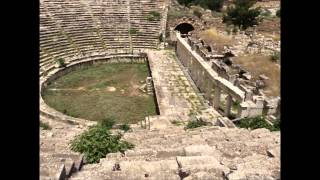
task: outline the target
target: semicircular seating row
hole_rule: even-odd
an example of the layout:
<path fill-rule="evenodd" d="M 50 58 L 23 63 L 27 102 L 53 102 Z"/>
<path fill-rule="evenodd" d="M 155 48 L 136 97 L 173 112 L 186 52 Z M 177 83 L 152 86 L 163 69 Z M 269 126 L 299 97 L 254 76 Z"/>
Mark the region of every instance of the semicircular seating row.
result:
<path fill-rule="evenodd" d="M 130 48 L 134 49 L 155 48 L 157 47 L 160 31 L 160 20 L 150 20 L 148 18 L 153 11 L 163 13 L 165 0 L 73 0 L 41 0 L 40 5 L 40 71 L 46 71 L 53 68 L 56 59 L 61 58 L 65 59 L 67 62 L 69 58 L 80 56 L 85 56 L 92 53 L 116 53 L 120 51 L 129 52 Z"/>

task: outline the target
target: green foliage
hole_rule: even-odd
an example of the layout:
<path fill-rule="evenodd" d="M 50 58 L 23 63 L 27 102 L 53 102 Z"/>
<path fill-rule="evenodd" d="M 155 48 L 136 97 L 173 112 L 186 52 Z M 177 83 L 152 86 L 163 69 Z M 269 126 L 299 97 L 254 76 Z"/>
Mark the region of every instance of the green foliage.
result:
<path fill-rule="evenodd" d="M 154 17 L 160 19 L 160 13 L 156 11 L 151 11 L 150 14 Z"/>
<path fill-rule="evenodd" d="M 108 153 L 112 153 L 119 152 L 123 153 L 125 150 L 134 148 L 134 145 L 128 142 L 120 140 L 122 136 L 121 134 L 113 135 L 109 132 L 109 128 L 110 128 L 108 123 L 103 122 L 91 127 L 86 131 L 82 134 L 78 135 L 76 138 L 71 141 L 71 150 L 78 152 L 83 153 L 85 158 L 88 163 L 98 163 L 101 158 L 105 157 Z"/>
<path fill-rule="evenodd" d="M 256 0 L 236 0 L 235 2 L 235 6 L 228 7 L 227 9 L 227 13 L 223 18 L 223 22 L 227 24 L 227 25 L 231 25 L 232 24 L 239 27 L 239 29 L 245 30 L 249 27 L 256 25 L 258 25 L 260 21 L 259 16 L 261 12 L 260 8 L 252 8 L 252 7 L 256 2 Z"/>
<path fill-rule="evenodd" d="M 280 18 L 281 14 L 281 12 L 279 8 L 276 12 L 276 16 Z"/>
<path fill-rule="evenodd" d="M 245 118 L 240 121 L 239 121 L 235 123 L 238 127 L 243 128 L 248 128 L 252 129 L 265 128 L 270 130 L 271 131 L 279 131 L 280 129 L 280 120 L 276 121 L 276 122 L 273 126 L 267 122 L 266 121 L 264 116 L 257 116 L 259 117 L 251 118 Z"/>
<path fill-rule="evenodd" d="M 55 61 L 58 63 L 59 67 L 65 67 L 66 66 L 65 61 L 63 58 L 60 58 Z"/>
<path fill-rule="evenodd" d="M 198 10 L 194 10 L 193 13 L 193 14 L 199 18 L 203 17 L 202 16 L 202 13 Z"/>
<path fill-rule="evenodd" d="M 126 132 L 130 130 L 131 129 L 130 125 L 126 124 L 122 124 L 119 126 L 119 130 L 120 129 Z"/>
<path fill-rule="evenodd" d="M 136 29 L 132 28 L 129 29 L 129 34 L 133 35 L 131 34 L 137 34 L 138 31 Z"/>
<path fill-rule="evenodd" d="M 186 6 L 194 5 L 198 5 L 206 9 L 214 10 L 215 11 L 219 11 L 217 12 L 221 11 L 221 9 L 223 5 L 224 0 L 178 0 L 179 3 Z"/>
<path fill-rule="evenodd" d="M 40 127 L 44 130 L 51 130 L 52 129 L 48 124 L 41 121 L 40 122 Z"/>
<path fill-rule="evenodd" d="M 274 52 L 272 56 L 271 55 L 271 60 L 274 62 L 278 62 L 276 61 L 280 60 L 280 53 L 278 52 Z"/>
<path fill-rule="evenodd" d="M 160 19 L 160 13 L 156 11 L 151 11 L 147 17 L 147 20 L 150 21 L 159 21 Z"/>
<path fill-rule="evenodd" d="M 220 12 L 223 6 L 224 0 L 206 0 L 206 3 L 208 7 L 210 10 L 214 10 Z"/>
<path fill-rule="evenodd" d="M 159 36 L 159 41 L 162 42 L 163 42 L 163 34 L 161 32 Z"/>
<path fill-rule="evenodd" d="M 100 121 L 99 120 L 99 125 L 107 129 L 111 129 L 115 123 L 115 119 L 112 117 L 108 117 L 104 119 Z"/>
<path fill-rule="evenodd" d="M 199 127 L 204 126 L 208 125 L 207 124 L 206 122 L 202 120 L 199 120 L 195 119 L 197 120 L 192 120 L 188 122 L 187 127 L 186 125 L 185 129 L 190 129 Z"/>
<path fill-rule="evenodd" d="M 279 131 L 280 129 L 280 123 L 281 125 L 280 120 L 281 119 L 276 119 L 273 123 L 273 131 Z"/>

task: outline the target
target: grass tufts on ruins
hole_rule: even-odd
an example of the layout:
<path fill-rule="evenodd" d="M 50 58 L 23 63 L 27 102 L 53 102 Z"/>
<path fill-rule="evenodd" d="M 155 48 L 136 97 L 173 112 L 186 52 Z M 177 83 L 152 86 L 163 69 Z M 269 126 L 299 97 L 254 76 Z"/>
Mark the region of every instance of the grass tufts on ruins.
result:
<path fill-rule="evenodd" d="M 273 125 L 268 123 L 265 118 L 264 116 L 257 116 L 259 117 L 251 118 L 245 118 L 235 123 L 235 125 L 241 128 L 245 128 L 255 130 L 253 129 L 264 128 L 269 129 L 271 131 L 280 131 L 280 121 L 278 118 L 273 124 Z"/>
<path fill-rule="evenodd" d="M 52 129 L 51 126 L 48 126 L 50 125 L 44 122 L 40 121 L 40 125 L 39 123 L 41 129 L 42 128 L 44 130 L 51 130 Z"/>

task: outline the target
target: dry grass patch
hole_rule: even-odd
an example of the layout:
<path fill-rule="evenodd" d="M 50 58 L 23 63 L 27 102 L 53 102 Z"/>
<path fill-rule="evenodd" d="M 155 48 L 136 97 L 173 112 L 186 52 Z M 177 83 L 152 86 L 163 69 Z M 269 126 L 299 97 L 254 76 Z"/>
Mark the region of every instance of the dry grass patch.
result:
<path fill-rule="evenodd" d="M 217 28 L 211 28 L 206 30 L 205 30 L 199 33 L 199 37 L 205 41 L 207 43 L 213 46 L 213 48 L 219 52 L 222 52 L 224 46 L 230 46 L 233 42 L 233 40 L 231 36 L 227 36 L 220 33 L 215 29 Z"/>
<path fill-rule="evenodd" d="M 271 57 L 269 56 L 255 55 L 248 55 L 250 56 L 235 57 L 234 60 L 235 63 L 238 64 L 248 71 L 252 74 L 254 80 L 258 79 L 258 75 L 264 74 L 270 78 L 270 79 L 266 81 L 266 86 L 264 89 L 265 94 L 269 96 L 273 96 L 275 97 L 280 95 L 280 67 L 275 63 L 271 61 Z"/>

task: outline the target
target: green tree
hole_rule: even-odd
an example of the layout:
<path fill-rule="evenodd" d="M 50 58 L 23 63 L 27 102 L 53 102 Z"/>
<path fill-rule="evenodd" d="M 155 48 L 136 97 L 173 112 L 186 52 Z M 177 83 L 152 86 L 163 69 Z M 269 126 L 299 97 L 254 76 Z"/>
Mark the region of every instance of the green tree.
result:
<path fill-rule="evenodd" d="M 198 5 L 206 9 L 208 9 L 220 12 L 224 2 L 224 0 L 178 0 L 179 3 L 186 6 L 194 5 Z"/>
<path fill-rule="evenodd" d="M 223 6 L 224 0 L 206 0 L 208 8 L 212 10 L 214 10 L 220 12 Z"/>
<path fill-rule="evenodd" d="M 232 24 L 239 27 L 239 29 L 245 30 L 249 27 L 260 24 L 259 23 L 259 16 L 261 12 L 261 10 L 258 6 L 258 8 L 252 8 L 252 7 L 256 2 L 256 0 L 236 0 L 234 6 L 228 7 L 227 9 L 227 13 L 223 18 L 223 22 L 229 25 Z"/>

